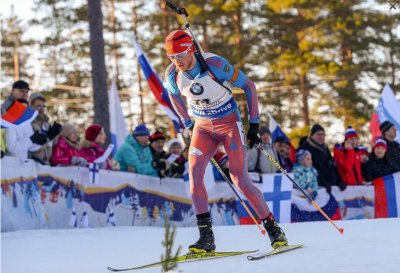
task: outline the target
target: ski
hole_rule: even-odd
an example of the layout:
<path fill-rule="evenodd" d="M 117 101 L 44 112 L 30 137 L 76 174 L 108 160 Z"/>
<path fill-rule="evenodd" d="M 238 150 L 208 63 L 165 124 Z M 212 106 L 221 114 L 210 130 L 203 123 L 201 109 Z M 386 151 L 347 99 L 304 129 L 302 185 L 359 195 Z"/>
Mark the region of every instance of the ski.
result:
<path fill-rule="evenodd" d="M 299 244 L 301 245 L 291 245 L 279 247 L 278 248 L 266 253 L 254 256 L 251 255 L 247 256 L 247 259 L 251 261 L 258 260 L 275 255 L 283 253 L 300 248 L 304 246 L 304 244 Z"/>
<path fill-rule="evenodd" d="M 184 255 L 179 256 L 175 259 L 171 259 L 170 261 L 175 261 L 178 263 L 194 262 L 195 261 L 215 259 L 240 255 L 253 253 L 259 250 L 254 250 L 252 251 L 246 251 L 224 252 L 217 252 L 195 253 L 188 253 Z M 117 269 L 119 268 L 108 267 L 107 269 L 111 271 L 116 272 L 134 270 L 143 269 L 162 265 L 162 263 L 167 261 L 161 261 L 157 262 L 140 266 L 128 268 L 123 268 Z"/>

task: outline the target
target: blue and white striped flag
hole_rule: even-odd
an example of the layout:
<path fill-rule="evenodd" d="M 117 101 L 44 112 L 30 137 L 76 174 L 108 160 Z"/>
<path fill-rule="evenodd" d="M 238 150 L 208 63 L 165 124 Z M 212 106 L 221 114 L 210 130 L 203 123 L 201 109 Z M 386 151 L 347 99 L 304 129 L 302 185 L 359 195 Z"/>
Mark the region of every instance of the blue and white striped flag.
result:
<path fill-rule="evenodd" d="M 116 84 L 113 79 L 109 93 L 109 105 L 110 121 L 110 125 L 111 143 L 114 144 L 114 149 L 110 156 L 116 155 L 115 154 L 118 149 L 124 142 L 128 134 L 127 128 L 121 106 L 121 103 L 119 98 Z"/>

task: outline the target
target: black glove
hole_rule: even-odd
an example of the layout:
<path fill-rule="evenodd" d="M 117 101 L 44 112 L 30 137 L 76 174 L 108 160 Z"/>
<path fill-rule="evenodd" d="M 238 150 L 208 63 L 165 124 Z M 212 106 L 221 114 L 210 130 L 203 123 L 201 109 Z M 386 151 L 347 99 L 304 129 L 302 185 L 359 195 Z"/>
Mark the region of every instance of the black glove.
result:
<path fill-rule="evenodd" d="M 43 144 L 47 143 L 47 136 L 45 134 L 39 133 L 37 130 L 30 138 L 33 143 L 40 145 L 45 145 Z"/>
<path fill-rule="evenodd" d="M 347 188 L 347 185 L 343 183 L 339 184 L 338 186 L 342 192 L 343 191 Z"/>
<path fill-rule="evenodd" d="M 62 126 L 62 125 L 56 122 L 54 122 L 53 125 L 51 125 L 47 133 L 47 137 L 51 140 L 52 140 L 61 132 Z"/>
<path fill-rule="evenodd" d="M 176 162 L 173 162 L 170 167 L 170 172 L 171 176 L 175 175 L 176 174 L 180 175 L 184 173 L 185 169 L 185 166 Z"/>
<path fill-rule="evenodd" d="M 250 123 L 250 126 L 247 134 L 248 144 L 250 149 L 251 149 L 257 144 L 261 143 L 261 141 L 259 132 L 258 127 L 259 129 L 259 124 L 257 123 Z"/>
<path fill-rule="evenodd" d="M 152 161 L 152 165 L 154 169 L 158 170 L 162 170 L 166 169 L 166 165 L 165 161 L 159 159 L 155 159 Z"/>

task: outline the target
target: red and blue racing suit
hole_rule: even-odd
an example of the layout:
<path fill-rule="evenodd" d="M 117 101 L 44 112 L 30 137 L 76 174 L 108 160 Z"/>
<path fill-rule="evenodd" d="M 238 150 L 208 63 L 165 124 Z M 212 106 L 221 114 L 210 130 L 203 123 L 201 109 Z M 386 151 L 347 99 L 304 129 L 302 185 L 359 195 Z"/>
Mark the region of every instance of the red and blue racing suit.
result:
<path fill-rule="evenodd" d="M 208 213 L 208 195 L 204 183 L 204 173 L 207 165 L 211 158 L 216 153 L 219 143 L 223 144 L 229 159 L 230 174 L 233 182 L 247 199 L 261 220 L 267 218 L 270 212 L 262 194 L 249 178 L 247 164 L 247 150 L 245 134 L 237 105 L 229 88 L 231 85 L 243 89 L 245 93 L 250 115 L 250 122 L 258 123 L 259 118 L 258 103 L 255 85 L 243 72 L 233 67 L 228 61 L 221 57 L 207 52 L 203 56 L 211 72 L 202 70 L 198 59 L 195 66 L 192 70 L 181 72 L 173 64 L 167 68 L 166 74 L 167 88 L 172 104 L 187 129 L 193 127 L 193 122 L 190 118 L 182 96 L 186 97 L 191 111 L 195 119 L 192 137 L 189 152 L 189 175 L 191 196 L 196 210 L 196 214 Z"/>

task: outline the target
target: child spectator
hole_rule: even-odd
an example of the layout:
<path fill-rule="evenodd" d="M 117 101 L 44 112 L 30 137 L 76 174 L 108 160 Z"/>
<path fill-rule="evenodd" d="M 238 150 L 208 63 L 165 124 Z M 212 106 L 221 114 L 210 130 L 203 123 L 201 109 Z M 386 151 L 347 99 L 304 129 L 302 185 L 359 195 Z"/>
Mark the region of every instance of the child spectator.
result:
<path fill-rule="evenodd" d="M 60 166 L 58 165 L 67 166 L 72 166 L 70 165 L 79 166 L 87 166 L 87 160 L 83 156 L 79 142 L 79 138 L 77 130 L 75 126 L 67 123 L 63 125 L 58 142 L 54 147 L 53 145 L 53 151 L 52 156 L 50 161 L 52 166 Z"/>
<path fill-rule="evenodd" d="M 93 163 L 95 160 L 103 155 L 105 151 L 102 146 L 105 142 L 107 137 L 105 133 L 104 129 L 101 125 L 97 124 L 93 124 L 85 130 L 85 139 L 81 142 L 82 152 L 83 157 L 90 163 Z M 105 164 L 100 164 L 100 168 L 105 169 L 119 170 L 119 165 L 116 161 L 110 158 L 103 163 Z"/>
<path fill-rule="evenodd" d="M 393 161 L 388 160 L 386 154 L 387 148 L 387 144 L 385 140 L 378 138 L 375 143 L 372 152 L 370 155 L 369 160 L 366 165 L 364 172 L 366 177 L 365 177 L 367 181 L 371 181 L 377 178 L 385 176 L 391 174 L 395 172 L 400 171 L 400 168 L 397 167 Z"/>
<path fill-rule="evenodd" d="M 312 199 L 315 199 L 318 193 L 318 183 L 317 178 L 318 174 L 316 169 L 312 165 L 312 157 L 311 153 L 307 150 L 303 149 L 299 149 L 296 153 L 296 157 L 297 163 L 293 166 L 294 179 L 299 185 L 303 189 L 307 192 Z"/>
<path fill-rule="evenodd" d="M 358 146 L 358 150 L 361 158 L 361 169 L 362 175 L 365 179 L 365 171 L 364 171 L 366 166 L 369 159 L 369 153 L 367 147 L 366 147 L 361 144 Z"/>

